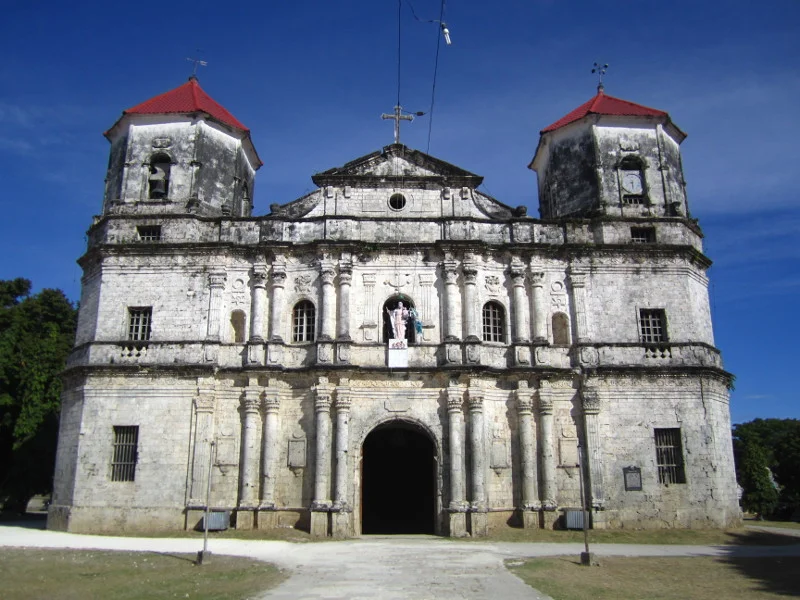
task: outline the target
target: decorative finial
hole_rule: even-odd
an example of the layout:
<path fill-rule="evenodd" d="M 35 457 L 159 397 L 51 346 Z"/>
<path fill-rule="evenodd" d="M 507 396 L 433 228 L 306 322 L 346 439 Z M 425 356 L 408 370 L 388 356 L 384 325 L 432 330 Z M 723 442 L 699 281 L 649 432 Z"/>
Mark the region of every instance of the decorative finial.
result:
<path fill-rule="evenodd" d="M 426 113 L 420 111 L 413 113 L 409 113 L 403 114 L 404 111 L 400 105 L 396 105 L 394 108 L 394 113 L 392 114 L 382 113 L 381 118 L 385 120 L 390 119 L 395 121 L 394 130 L 394 144 L 400 144 L 400 121 L 402 120 L 413 121 L 415 117 L 422 116 Z"/>
<path fill-rule="evenodd" d="M 207 66 L 207 62 L 197 58 L 193 58 L 187 57 L 186 60 L 194 63 L 192 74 L 189 78 L 190 80 L 194 80 L 198 79 L 196 75 L 198 66 Z M 196 51 L 199 52 L 199 49 Z"/>
<path fill-rule="evenodd" d="M 597 89 L 598 93 L 602 93 L 604 91 L 603 78 L 609 66 L 608 64 L 601 65 L 595 62 L 591 73 L 598 73 L 598 84 Z"/>

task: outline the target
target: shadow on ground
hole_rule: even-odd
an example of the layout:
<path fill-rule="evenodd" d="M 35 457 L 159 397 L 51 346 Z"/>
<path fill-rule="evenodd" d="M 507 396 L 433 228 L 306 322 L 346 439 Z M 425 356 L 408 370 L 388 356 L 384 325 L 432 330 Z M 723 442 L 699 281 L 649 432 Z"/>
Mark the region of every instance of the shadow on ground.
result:
<path fill-rule="evenodd" d="M 726 555 L 720 558 L 720 561 L 726 563 L 742 575 L 757 583 L 760 591 L 793 597 L 800 597 L 800 579 L 797 575 L 800 571 L 800 556 L 782 556 L 748 557 L 738 556 L 738 550 L 744 546 L 777 546 L 798 545 L 798 538 L 776 532 L 756 531 L 751 530 L 728 534 L 732 537 L 730 546 L 726 547 Z"/>

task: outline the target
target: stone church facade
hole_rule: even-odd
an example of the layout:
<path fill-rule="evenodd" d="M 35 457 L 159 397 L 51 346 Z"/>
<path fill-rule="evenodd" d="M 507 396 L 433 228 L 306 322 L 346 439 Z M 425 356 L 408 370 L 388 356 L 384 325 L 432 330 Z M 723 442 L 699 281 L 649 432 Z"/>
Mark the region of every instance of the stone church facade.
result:
<path fill-rule="evenodd" d="M 229 513 L 235 528 L 301 527 L 319 536 L 407 532 L 481 536 L 494 526 L 560 527 L 565 511 L 580 507 L 582 479 L 595 528 L 722 527 L 739 521 L 730 432 L 728 374 L 714 345 L 701 232 L 688 210 L 679 147 L 685 136 L 666 113 L 607 96 L 602 92 L 544 130 L 531 167 L 539 176 L 540 219 L 480 192 L 481 177 L 398 143 L 311 177 L 318 189 L 261 217 L 252 216 L 255 174 L 261 164 L 247 129 L 192 80 L 126 111 L 106 135 L 112 145 L 102 211 L 89 229 L 76 345 L 66 368 L 54 493 L 47 526 L 76 532 L 193 528 L 206 506 Z"/>

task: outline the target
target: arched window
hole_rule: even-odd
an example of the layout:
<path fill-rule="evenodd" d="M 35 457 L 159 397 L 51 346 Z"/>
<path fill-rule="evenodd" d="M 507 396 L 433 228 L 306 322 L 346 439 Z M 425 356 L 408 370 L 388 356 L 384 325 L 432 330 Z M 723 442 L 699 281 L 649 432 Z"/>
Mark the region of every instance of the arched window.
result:
<path fill-rule="evenodd" d="M 483 341 L 490 342 L 505 342 L 505 311 L 502 305 L 497 302 L 492 301 L 485 304 L 482 311 L 483 319 Z"/>
<path fill-rule="evenodd" d="M 304 300 L 297 303 L 293 309 L 292 326 L 292 340 L 295 342 L 310 342 L 315 340 L 315 325 L 316 313 L 314 305 L 309 300 Z"/>
<path fill-rule="evenodd" d="M 244 311 L 240 310 L 234 310 L 231 314 L 230 320 L 232 331 L 232 338 L 234 343 L 244 343 L 245 339 L 245 327 L 246 317 Z"/>
<path fill-rule="evenodd" d="M 566 314 L 559 312 L 552 315 L 552 327 L 553 345 L 560 346 L 566 346 L 570 345 L 570 341 L 569 320 Z"/>
<path fill-rule="evenodd" d="M 171 166 L 171 158 L 165 154 L 157 154 L 151 157 L 150 164 L 150 173 L 148 179 L 149 198 L 154 199 L 166 198 L 168 195 Z"/>

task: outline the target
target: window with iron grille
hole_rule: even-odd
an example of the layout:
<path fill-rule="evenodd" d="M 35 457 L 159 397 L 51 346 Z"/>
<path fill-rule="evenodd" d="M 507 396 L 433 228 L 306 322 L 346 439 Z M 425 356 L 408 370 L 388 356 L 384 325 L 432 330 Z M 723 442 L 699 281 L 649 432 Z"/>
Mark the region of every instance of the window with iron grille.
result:
<path fill-rule="evenodd" d="M 128 340 L 133 341 L 149 341 L 151 333 L 152 307 L 128 307 L 129 317 Z"/>
<path fill-rule="evenodd" d="M 680 428 L 654 429 L 659 484 L 682 484 L 686 482 L 682 450 L 681 436 L 681 432 Z"/>
<path fill-rule="evenodd" d="M 292 338 L 294 342 L 309 342 L 315 340 L 315 307 L 310 301 L 304 300 L 295 305 L 293 312 L 293 333 Z"/>
<path fill-rule="evenodd" d="M 154 225 L 152 226 L 137 226 L 137 232 L 139 241 L 146 242 L 155 242 L 161 240 L 161 225 Z"/>
<path fill-rule="evenodd" d="M 631 241 L 634 243 L 655 243 L 656 239 L 655 234 L 655 229 L 652 227 L 631 227 Z"/>
<path fill-rule="evenodd" d="M 504 308 L 498 302 L 487 302 L 483 308 L 483 341 L 492 342 L 504 342 Z"/>
<path fill-rule="evenodd" d="M 640 331 L 642 343 L 662 343 L 667 341 L 666 323 L 665 312 L 663 309 L 640 309 Z"/>
<path fill-rule="evenodd" d="M 113 426 L 114 437 L 113 448 L 113 455 L 111 467 L 111 480 L 117 482 L 135 481 L 135 472 L 138 455 L 138 438 L 139 426 Z"/>

